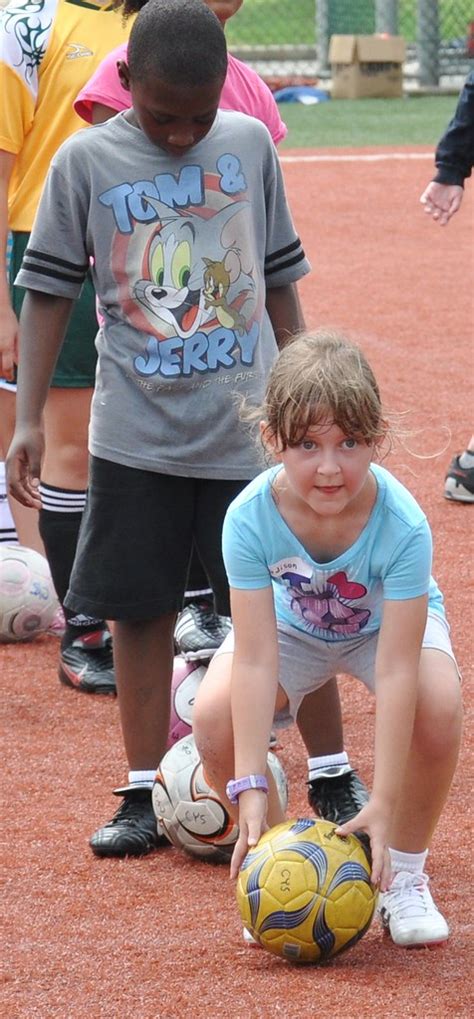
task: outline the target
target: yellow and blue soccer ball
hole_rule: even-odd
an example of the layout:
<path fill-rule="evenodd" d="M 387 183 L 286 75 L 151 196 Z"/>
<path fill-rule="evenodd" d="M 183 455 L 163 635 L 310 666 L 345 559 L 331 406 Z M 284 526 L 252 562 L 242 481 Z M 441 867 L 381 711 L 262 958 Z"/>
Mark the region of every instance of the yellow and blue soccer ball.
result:
<path fill-rule="evenodd" d="M 294 962 L 321 963 L 355 944 L 369 928 L 375 910 L 377 894 L 370 880 L 371 868 L 362 844 L 355 836 L 339 837 L 332 823 L 317 819 L 300 818 L 288 821 L 274 827 L 264 834 L 255 848 L 250 850 L 242 864 L 237 883 L 237 899 L 244 926 L 261 946 L 273 953 Z"/>

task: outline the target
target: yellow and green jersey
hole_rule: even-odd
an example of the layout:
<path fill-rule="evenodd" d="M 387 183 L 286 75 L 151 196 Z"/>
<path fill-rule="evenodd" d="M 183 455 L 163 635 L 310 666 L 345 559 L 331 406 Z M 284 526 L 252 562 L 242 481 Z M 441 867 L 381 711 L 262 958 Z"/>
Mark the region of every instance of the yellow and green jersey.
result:
<path fill-rule="evenodd" d="M 76 96 L 108 52 L 127 39 L 132 21 L 123 24 L 121 13 L 113 10 L 111 3 L 98 0 L 13 0 L 0 14 L 0 149 L 16 155 L 9 191 L 9 227 L 16 231 L 30 231 L 44 182 L 52 157 L 65 139 L 85 125 L 74 111 L 73 104 Z"/>

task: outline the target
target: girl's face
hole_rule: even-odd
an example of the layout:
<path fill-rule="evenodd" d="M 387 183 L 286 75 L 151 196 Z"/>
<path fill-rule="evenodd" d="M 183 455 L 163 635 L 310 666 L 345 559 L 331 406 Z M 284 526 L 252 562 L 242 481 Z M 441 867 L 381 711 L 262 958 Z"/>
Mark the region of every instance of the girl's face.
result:
<path fill-rule="evenodd" d="M 287 482 L 296 498 L 303 501 L 318 515 L 329 516 L 341 513 L 361 494 L 369 480 L 369 468 L 375 447 L 354 436 L 348 436 L 333 422 L 329 421 L 309 429 L 299 445 L 279 452 L 277 443 L 271 447 L 275 457 L 283 464 Z"/>

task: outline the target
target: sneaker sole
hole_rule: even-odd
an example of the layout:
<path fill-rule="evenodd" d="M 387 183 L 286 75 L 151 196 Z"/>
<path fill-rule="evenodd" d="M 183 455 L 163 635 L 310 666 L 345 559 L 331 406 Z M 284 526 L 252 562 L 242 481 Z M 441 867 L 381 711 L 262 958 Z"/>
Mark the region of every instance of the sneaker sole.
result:
<path fill-rule="evenodd" d="M 382 925 L 383 934 L 391 939 L 392 943 L 398 947 L 410 950 L 423 949 L 440 948 L 444 946 L 449 938 L 449 930 L 445 937 L 429 940 L 409 943 L 397 942 L 392 936 L 389 924 L 389 918 L 382 915 L 377 911 L 377 917 Z"/>
<path fill-rule="evenodd" d="M 125 850 L 119 850 L 111 851 L 111 849 L 106 847 L 95 846 L 89 843 L 92 851 L 95 856 L 102 858 L 115 858 L 120 859 L 129 858 L 133 858 L 150 854 L 161 847 L 158 845 L 153 845 L 136 852 L 132 852 Z"/>
<path fill-rule="evenodd" d="M 469 493 L 465 495 L 461 494 L 454 494 L 448 491 L 444 491 L 444 497 L 449 501 L 460 502 L 470 504 L 474 503 L 474 496 Z"/>
<path fill-rule="evenodd" d="M 93 684 L 88 683 L 82 679 L 75 683 L 65 670 L 61 664 L 58 671 L 59 680 L 62 684 L 77 691 L 92 694 L 111 695 L 116 697 L 116 687 L 110 683 L 104 684 L 93 683 Z"/>
<path fill-rule="evenodd" d="M 400 948 L 415 951 L 418 949 L 439 949 L 445 946 L 448 940 L 449 936 L 443 939 L 434 941 L 425 941 L 405 944 L 396 941 L 392 938 L 390 930 L 388 926 L 383 925 L 383 932 L 384 936 L 389 937 L 393 944 Z"/>
<path fill-rule="evenodd" d="M 164 834 L 158 834 L 156 842 L 146 844 L 139 850 L 132 852 L 128 849 L 120 849 L 114 848 L 112 843 L 105 841 L 102 845 L 100 842 L 95 845 L 92 840 L 93 836 L 89 842 L 89 845 L 94 855 L 104 858 L 106 857 L 115 858 L 135 857 L 147 855 L 171 844 Z"/>

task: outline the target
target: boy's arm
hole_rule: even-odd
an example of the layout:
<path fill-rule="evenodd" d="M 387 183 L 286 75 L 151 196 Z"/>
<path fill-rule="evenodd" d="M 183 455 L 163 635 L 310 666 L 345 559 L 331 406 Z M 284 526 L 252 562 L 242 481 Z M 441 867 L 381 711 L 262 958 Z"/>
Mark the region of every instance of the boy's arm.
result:
<path fill-rule="evenodd" d="M 72 299 L 51 295 L 36 291 L 27 291 L 23 304 L 20 320 L 20 353 L 16 407 L 16 425 L 14 435 L 7 459 L 7 474 L 10 492 L 23 505 L 39 509 L 41 505 L 38 490 L 44 443 L 41 419 L 50 381 L 67 326 L 73 303 Z"/>
<path fill-rule="evenodd" d="M 1 255 L 0 278 L 0 376 L 9 379 L 13 378 L 14 361 L 17 355 L 16 347 L 17 343 L 18 324 L 16 316 L 11 305 L 7 275 L 4 270 L 6 257 L 6 248 L 8 232 L 8 193 L 9 183 L 15 160 L 15 154 L 4 150 L 0 150 L 0 249 Z"/>
<path fill-rule="evenodd" d="M 375 671 L 376 713 L 375 734 L 375 765 L 372 795 L 368 804 L 353 820 L 337 829 L 338 833 L 345 834 L 362 829 L 370 835 L 373 862 L 372 875 L 374 883 L 380 882 L 382 889 L 388 887 L 390 872 L 387 850 L 391 824 L 405 772 L 412 738 L 416 704 L 420 655 L 427 614 L 427 594 L 417 598 L 384 601 L 383 618 L 378 641 Z"/>
<path fill-rule="evenodd" d="M 474 72 L 471 72 L 461 92 L 454 115 L 445 133 L 440 140 L 436 149 L 435 160 L 437 171 L 434 181 L 438 184 L 463 186 L 465 179 L 471 175 L 474 159 Z"/>
<path fill-rule="evenodd" d="M 435 156 L 436 174 L 432 181 L 428 184 L 420 198 L 425 212 L 441 225 L 446 225 L 461 206 L 464 190 L 464 182 L 471 174 L 474 163 L 474 72 L 471 72 L 460 95 L 454 116 L 445 133 L 438 143 Z"/>
<path fill-rule="evenodd" d="M 279 349 L 282 349 L 291 338 L 305 329 L 305 323 L 296 283 L 291 283 L 279 287 L 267 288 L 266 295 L 266 308 L 271 321 Z"/>

